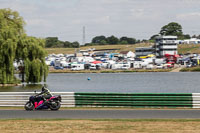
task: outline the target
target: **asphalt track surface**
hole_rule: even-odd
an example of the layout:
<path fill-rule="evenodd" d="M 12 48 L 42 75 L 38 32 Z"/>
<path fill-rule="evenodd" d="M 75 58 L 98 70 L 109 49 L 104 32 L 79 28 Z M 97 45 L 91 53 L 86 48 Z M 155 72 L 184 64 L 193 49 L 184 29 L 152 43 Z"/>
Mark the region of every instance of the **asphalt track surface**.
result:
<path fill-rule="evenodd" d="M 58 118 L 63 119 L 200 119 L 200 110 L 152 110 L 148 110 L 144 109 L 146 110 L 67 110 L 51 111 L 45 110 L 47 111 L 35 111 L 15 110 L 0 110 L 0 119 L 15 119 L 22 118 L 29 119 L 27 118 L 40 119 L 54 119 Z"/>

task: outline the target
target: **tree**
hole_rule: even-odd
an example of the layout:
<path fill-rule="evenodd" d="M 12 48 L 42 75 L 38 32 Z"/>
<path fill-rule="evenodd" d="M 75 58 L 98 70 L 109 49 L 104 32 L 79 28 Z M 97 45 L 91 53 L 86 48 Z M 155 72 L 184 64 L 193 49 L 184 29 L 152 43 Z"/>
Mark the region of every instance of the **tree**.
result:
<path fill-rule="evenodd" d="M 92 43 L 103 44 L 101 43 L 105 44 L 108 43 L 106 41 L 106 37 L 102 35 L 101 36 L 97 36 L 92 39 Z"/>
<path fill-rule="evenodd" d="M 121 37 L 120 39 L 120 43 L 123 44 L 128 44 L 128 37 Z"/>
<path fill-rule="evenodd" d="M 48 37 L 47 36 L 46 41 L 45 47 L 50 48 L 51 47 L 55 47 L 53 48 L 58 47 L 64 47 L 64 42 L 59 40 L 58 41 L 58 37 Z"/>
<path fill-rule="evenodd" d="M 137 39 L 139 40 L 136 40 L 136 43 L 141 43 L 141 40 Z"/>
<path fill-rule="evenodd" d="M 91 43 L 85 43 L 84 47 L 85 46 L 95 46 L 97 44 Z"/>
<path fill-rule="evenodd" d="M 23 20 L 23 18 L 19 16 L 18 12 L 13 11 L 9 9 L 0 9 L 0 83 L 3 84 L 9 84 L 16 83 L 16 79 L 14 76 L 14 68 L 13 63 L 15 60 L 23 62 L 24 73 L 25 73 L 27 82 L 40 82 L 42 79 L 43 76 L 45 81 L 47 74 L 47 67 L 44 61 L 45 54 L 44 47 L 44 40 L 31 37 L 28 37 L 25 33 L 23 28 L 25 23 Z"/>
<path fill-rule="evenodd" d="M 160 35 L 156 34 L 154 35 L 152 35 L 149 40 L 149 42 L 154 43 L 155 43 L 156 36 L 157 37 Z"/>
<path fill-rule="evenodd" d="M 134 38 L 128 38 L 127 42 L 130 44 L 135 44 L 136 43 L 136 39 Z"/>
<path fill-rule="evenodd" d="M 123 44 L 135 44 L 136 43 L 136 39 L 134 38 L 125 37 L 121 37 L 120 39 L 120 43 Z"/>
<path fill-rule="evenodd" d="M 177 38 L 182 38 L 183 37 L 182 26 L 179 24 L 175 22 L 172 22 L 162 27 L 160 33 L 162 35 L 171 35 L 179 37 Z"/>
<path fill-rule="evenodd" d="M 56 43 L 57 45 L 58 39 L 58 37 L 47 37 L 46 40 L 46 47 L 48 48 L 54 46 Z"/>
<path fill-rule="evenodd" d="M 79 42 L 75 41 L 76 42 L 72 42 L 71 44 L 73 48 L 79 48 L 80 46 Z"/>
<path fill-rule="evenodd" d="M 80 46 L 79 42 L 76 41 L 74 42 L 65 41 L 65 42 L 59 40 L 58 37 L 48 37 L 47 36 L 46 41 L 45 47 L 50 48 L 79 48 Z"/>
<path fill-rule="evenodd" d="M 113 36 L 107 37 L 107 40 L 108 44 L 118 44 L 119 43 L 119 39 L 116 37 L 112 35 Z"/>
<path fill-rule="evenodd" d="M 193 35 L 192 38 L 197 38 L 197 36 L 195 35 Z"/>
<path fill-rule="evenodd" d="M 13 12 L 9 9 L 0 9 L 0 83 L 6 84 L 7 83 L 14 83 L 14 69 L 13 64 L 15 57 L 15 52 L 17 48 L 18 36 L 20 36 L 23 32 L 23 28 L 24 23 L 22 19 L 17 12 Z"/>
<path fill-rule="evenodd" d="M 189 34 L 185 34 L 184 37 L 184 39 L 190 39 L 191 38 Z"/>
<path fill-rule="evenodd" d="M 101 40 L 99 44 L 102 45 L 107 45 L 108 44 L 106 40 Z"/>
<path fill-rule="evenodd" d="M 158 37 L 160 35 L 156 34 L 152 36 L 151 36 L 149 40 L 155 40 L 157 36 Z"/>
<path fill-rule="evenodd" d="M 119 44 L 127 44 L 129 43 L 125 40 L 123 40 L 119 42 L 121 43 Z"/>
<path fill-rule="evenodd" d="M 72 47 L 70 42 L 69 41 L 65 41 L 64 43 L 64 47 L 67 48 L 71 48 Z"/>
<path fill-rule="evenodd" d="M 195 38 L 200 39 L 200 35 L 194 35 L 190 38 Z"/>
<path fill-rule="evenodd" d="M 175 36 L 179 37 L 177 38 L 181 40 L 185 39 L 189 39 L 191 38 L 189 34 L 183 34 L 182 30 L 182 26 L 179 24 L 175 22 L 172 22 L 166 25 L 161 28 L 160 33 L 152 36 L 151 37 L 149 40 L 151 42 L 155 42 L 155 38 L 158 36 L 160 35 L 158 34 L 166 36 L 168 35 Z"/>
<path fill-rule="evenodd" d="M 23 64 L 26 77 L 26 81 L 27 83 L 31 82 L 32 83 L 36 83 L 42 81 L 42 76 L 44 81 L 45 81 L 48 73 L 48 67 L 45 63 L 45 58 L 46 52 L 44 51 L 45 41 L 44 39 L 40 39 L 33 37 L 23 36 L 25 37 L 21 37 L 19 42 L 18 44 L 18 48 L 16 52 L 18 56 L 17 57 L 16 59 L 24 61 L 23 62 Z M 22 80 L 24 80 L 23 78 Z"/>

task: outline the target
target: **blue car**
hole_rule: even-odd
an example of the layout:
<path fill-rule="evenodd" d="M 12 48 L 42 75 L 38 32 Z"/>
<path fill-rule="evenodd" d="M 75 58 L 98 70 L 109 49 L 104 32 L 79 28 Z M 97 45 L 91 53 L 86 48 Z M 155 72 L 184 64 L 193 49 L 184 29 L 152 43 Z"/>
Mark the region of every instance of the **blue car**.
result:
<path fill-rule="evenodd" d="M 55 66 L 54 69 L 62 69 L 60 70 L 64 69 L 64 68 L 60 66 Z"/>

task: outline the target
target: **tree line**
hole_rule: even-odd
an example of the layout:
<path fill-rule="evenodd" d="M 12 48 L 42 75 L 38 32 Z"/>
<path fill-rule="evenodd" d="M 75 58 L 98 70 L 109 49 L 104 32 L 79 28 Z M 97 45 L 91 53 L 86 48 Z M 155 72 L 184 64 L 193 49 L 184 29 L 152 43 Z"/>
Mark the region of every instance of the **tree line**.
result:
<path fill-rule="evenodd" d="M 126 36 L 119 38 L 118 38 L 114 36 L 113 35 L 109 37 L 106 37 L 103 35 L 99 36 L 97 36 L 91 39 L 93 40 L 89 43 L 86 43 L 84 46 L 102 45 L 108 45 L 125 44 L 134 44 L 139 42 L 139 40 L 137 40 L 134 38 L 126 37 Z M 59 37 L 47 37 L 46 39 L 46 43 L 45 47 L 48 48 L 79 48 L 80 46 L 79 42 L 75 41 L 76 42 L 62 41 L 61 41 L 57 38 Z"/>
<path fill-rule="evenodd" d="M 162 27 L 161 28 L 160 32 L 156 34 L 151 36 L 150 39 L 146 40 L 145 39 L 141 40 L 138 40 L 134 38 L 130 37 L 122 36 L 124 37 L 119 38 L 113 35 L 108 37 L 107 37 L 103 35 L 93 37 L 90 43 L 87 43 L 83 46 L 105 45 L 114 45 L 123 44 L 134 44 L 142 42 L 147 42 L 147 43 L 151 42 L 155 42 L 155 38 L 160 35 L 165 35 L 165 36 L 169 35 L 173 36 L 177 36 L 179 40 L 194 38 L 196 38 L 200 39 L 200 35 L 195 35 L 191 36 L 188 34 L 184 34 L 182 30 L 182 26 L 178 23 L 174 22 L 172 22 L 165 25 Z M 55 37 L 47 37 L 46 40 L 46 45 L 44 45 L 48 48 L 53 47 L 59 47 L 72 48 L 76 48 L 80 47 L 80 44 L 76 41 L 77 42 L 61 41 L 57 39 L 59 38 Z"/>
<path fill-rule="evenodd" d="M 106 37 L 103 35 L 99 36 L 97 36 L 92 39 L 91 43 L 86 43 L 85 46 L 101 45 L 110 45 L 125 44 L 134 44 L 139 43 L 137 42 L 139 41 L 134 38 L 124 36 L 120 38 L 115 37 L 114 35 L 107 37 Z"/>
<path fill-rule="evenodd" d="M 79 42 L 75 41 L 76 42 L 62 41 L 61 41 L 57 38 L 59 37 L 47 37 L 46 40 L 45 47 L 48 48 L 79 48 L 80 46 Z"/>
<path fill-rule="evenodd" d="M 200 35 L 194 35 L 190 38 L 195 38 L 200 39 Z"/>

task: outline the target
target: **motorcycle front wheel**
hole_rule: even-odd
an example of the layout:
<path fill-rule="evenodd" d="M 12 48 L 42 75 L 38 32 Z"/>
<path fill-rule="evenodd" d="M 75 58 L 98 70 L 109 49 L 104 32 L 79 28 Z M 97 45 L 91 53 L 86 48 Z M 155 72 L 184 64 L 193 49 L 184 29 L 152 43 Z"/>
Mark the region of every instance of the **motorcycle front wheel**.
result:
<path fill-rule="evenodd" d="M 28 101 L 24 106 L 25 110 L 30 111 L 34 109 L 34 106 L 32 102 Z"/>
<path fill-rule="evenodd" d="M 61 106 L 60 102 L 56 101 L 54 101 L 50 104 L 49 108 L 50 106 L 50 109 L 56 111 L 54 110 L 59 110 L 60 106 Z"/>

